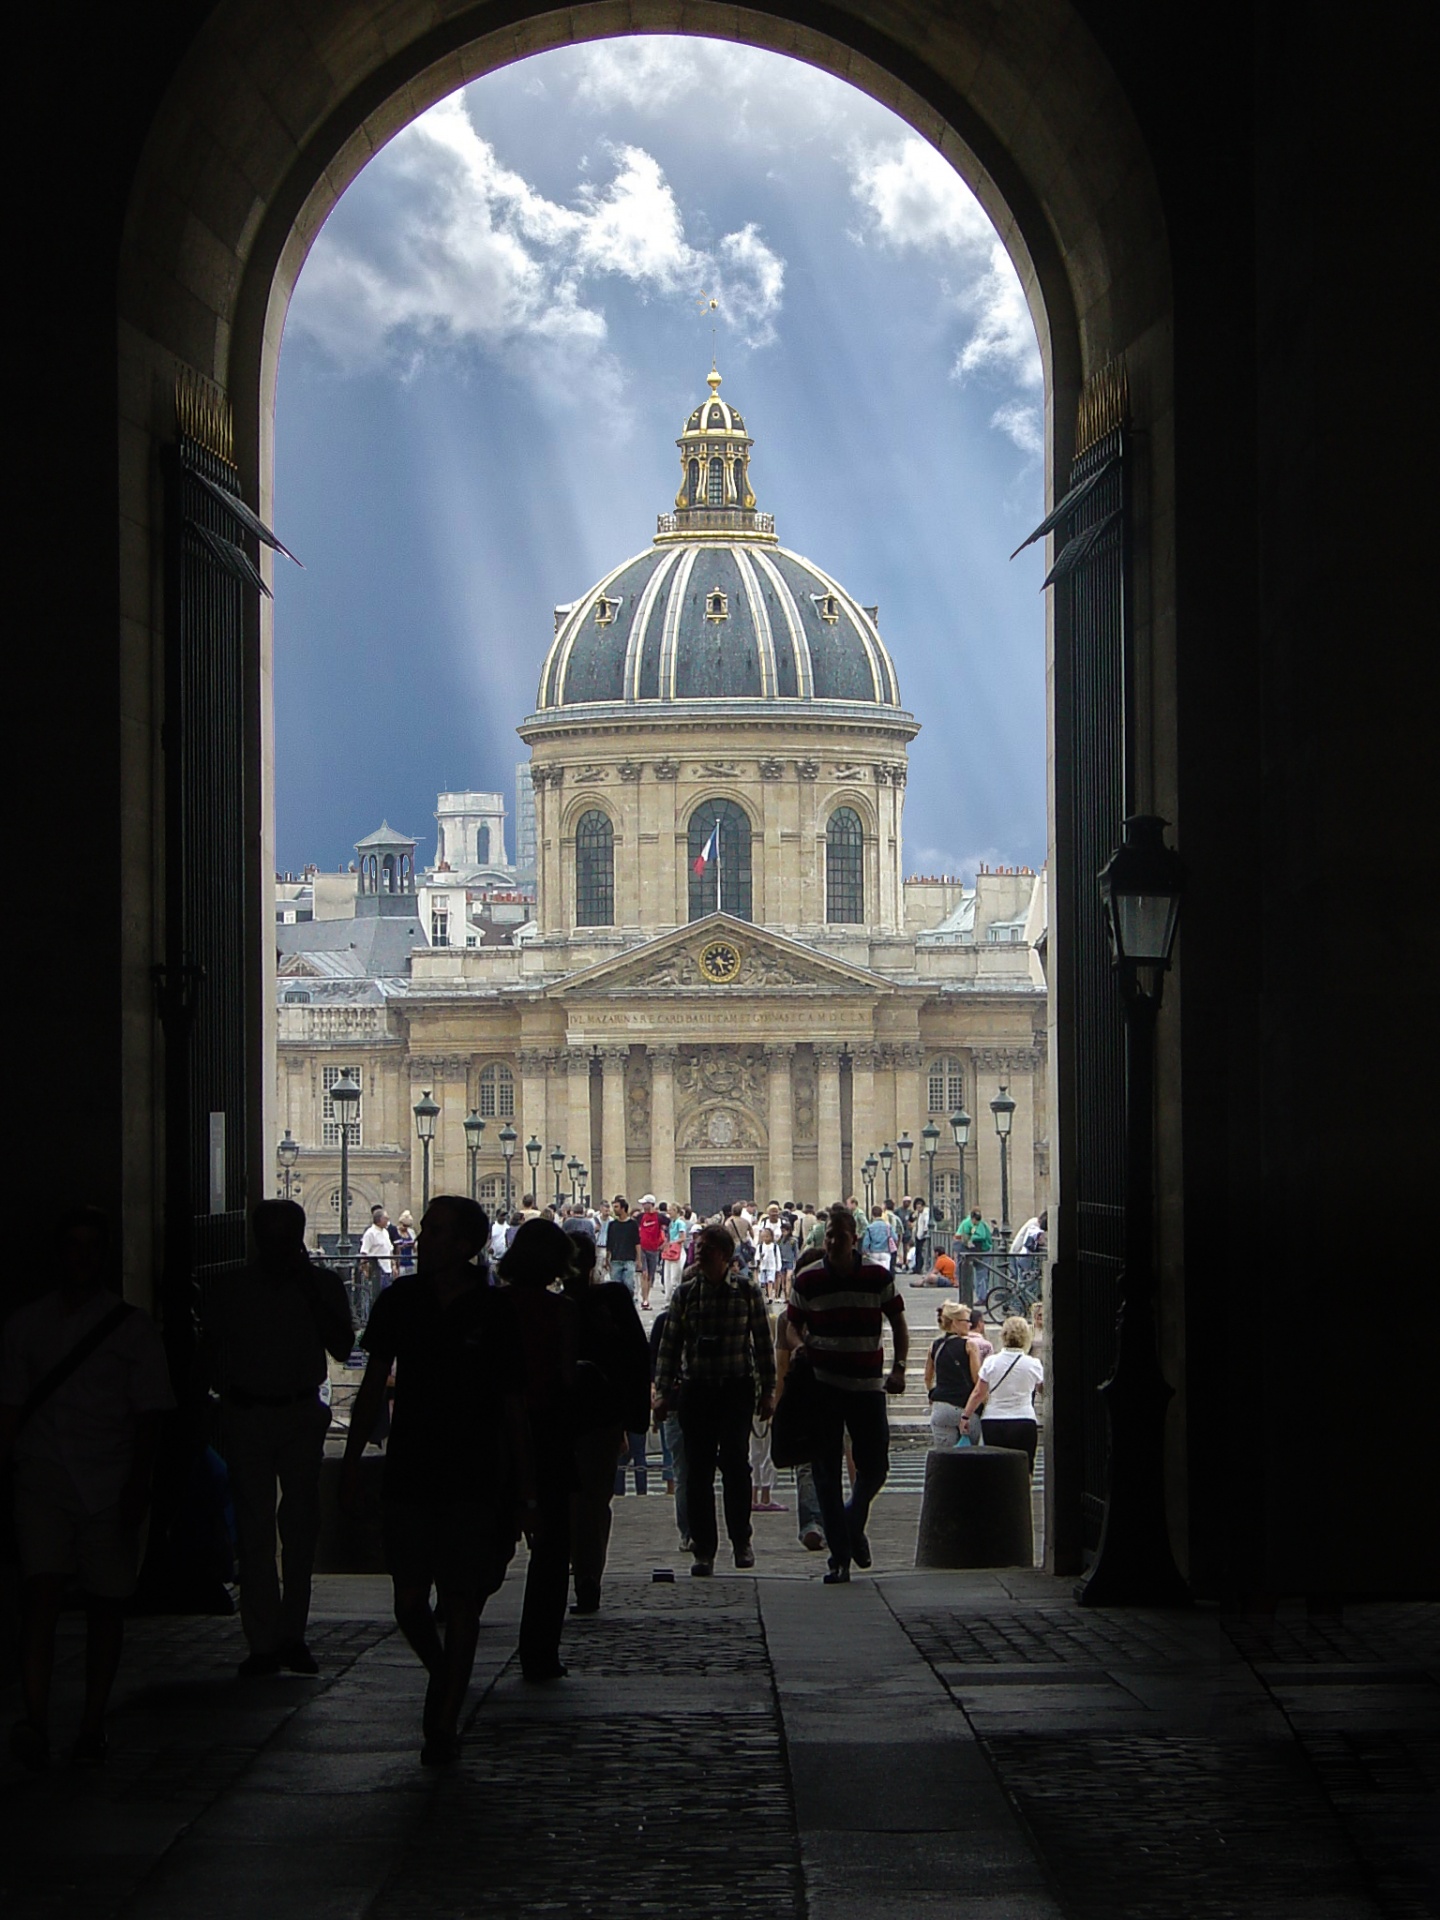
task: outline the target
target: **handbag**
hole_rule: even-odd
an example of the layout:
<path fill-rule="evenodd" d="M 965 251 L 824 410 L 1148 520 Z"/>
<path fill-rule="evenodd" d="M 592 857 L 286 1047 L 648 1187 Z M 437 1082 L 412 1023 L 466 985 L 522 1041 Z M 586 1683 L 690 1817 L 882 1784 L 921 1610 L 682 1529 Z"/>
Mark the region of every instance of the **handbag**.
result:
<path fill-rule="evenodd" d="M 815 1426 L 817 1384 L 809 1356 L 801 1349 L 793 1354 L 771 1422 L 771 1455 L 776 1467 L 791 1467 L 810 1463 L 816 1451 Z"/>

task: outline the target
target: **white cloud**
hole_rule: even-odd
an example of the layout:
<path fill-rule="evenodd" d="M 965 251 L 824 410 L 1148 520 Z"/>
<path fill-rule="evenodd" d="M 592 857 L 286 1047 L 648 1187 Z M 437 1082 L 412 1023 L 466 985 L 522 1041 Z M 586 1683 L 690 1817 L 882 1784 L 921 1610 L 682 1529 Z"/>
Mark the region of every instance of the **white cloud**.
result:
<path fill-rule="evenodd" d="M 1027 392 L 1040 388 L 1042 373 L 1034 327 L 1016 270 L 985 212 L 960 177 L 933 147 L 909 135 L 895 145 L 854 151 L 851 162 L 851 190 L 865 217 L 861 236 L 898 250 L 911 249 L 932 254 L 943 267 L 951 300 L 970 328 L 957 353 L 951 374 L 961 381 L 980 374 L 992 374 Z M 1033 405 L 1014 400 L 997 409 L 990 422 L 1026 452 L 1039 451 L 1039 416 Z"/>
<path fill-rule="evenodd" d="M 712 251 L 690 245 L 679 205 L 658 161 L 636 145 L 607 149 L 609 179 L 581 184 L 571 206 L 549 199 L 499 160 L 492 145 L 477 133 L 458 94 L 437 105 L 401 133 L 367 170 L 363 212 L 342 207 L 318 240 L 295 293 L 290 323 L 315 340 L 348 372 L 385 363 L 413 364 L 430 350 L 468 343 L 517 354 L 535 369 L 553 367 L 560 347 L 604 372 L 607 327 L 596 284 L 617 276 L 647 295 L 689 297 L 708 287 L 753 346 L 770 340 L 783 295 L 784 263 L 766 244 L 753 223 L 723 237 Z"/>
<path fill-rule="evenodd" d="M 642 35 L 591 43 L 574 57 L 572 98 L 579 107 L 607 111 L 620 109 L 661 120 L 682 104 L 701 111 L 716 142 L 776 153 L 834 135 L 852 134 L 857 119 L 872 119 L 877 128 L 890 114 L 851 85 L 800 60 L 732 42 L 679 35 Z"/>

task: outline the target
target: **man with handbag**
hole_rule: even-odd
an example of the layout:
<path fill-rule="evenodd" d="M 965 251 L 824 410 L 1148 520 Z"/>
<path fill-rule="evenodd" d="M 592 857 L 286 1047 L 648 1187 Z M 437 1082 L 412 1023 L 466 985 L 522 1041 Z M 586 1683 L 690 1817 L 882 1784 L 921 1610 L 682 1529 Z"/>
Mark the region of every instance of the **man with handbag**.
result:
<path fill-rule="evenodd" d="M 106 1747 L 104 1717 L 123 1646 L 124 1604 L 137 1585 L 162 1414 L 175 1406 L 162 1344 L 147 1315 L 120 1299 L 109 1278 L 109 1224 L 98 1210 L 87 1207 L 62 1218 L 59 1234 L 59 1286 L 13 1313 L 5 1327 L 0 1370 L 0 1469 L 14 1459 L 14 1516 L 22 1582 L 21 1680 L 24 1715 L 11 1730 L 11 1755 L 34 1771 L 49 1764 L 48 1718 L 57 1621 L 67 1586 L 77 1575 L 84 1594 L 87 1619 L 86 1688 L 81 1729 L 72 1757 L 75 1765 L 103 1765 Z"/>
<path fill-rule="evenodd" d="M 718 1458 L 722 1479 L 726 1527 L 738 1569 L 752 1568 L 750 1442 L 752 1418 L 769 1419 L 773 1412 L 776 1373 L 768 1313 L 759 1285 L 738 1265 L 735 1241 L 727 1225 L 703 1228 L 697 1240 L 697 1269 L 674 1291 L 656 1365 L 654 1408 L 662 1417 L 669 1412 L 683 1377 L 678 1413 L 684 1439 L 688 1521 L 694 1556 L 692 1576 L 712 1575 L 719 1543 L 713 1479 Z"/>
<path fill-rule="evenodd" d="M 804 1348 L 814 1381 L 810 1414 L 815 1485 L 823 1516 L 830 1563 L 825 1584 L 849 1583 L 851 1562 L 868 1569 L 872 1558 L 866 1528 L 870 1506 L 888 1475 L 888 1419 L 884 1396 L 904 1393 L 909 1341 L 902 1299 L 889 1268 L 860 1255 L 853 1212 L 848 1206 L 835 1206 L 828 1215 L 824 1260 L 796 1269 L 787 1314 L 790 1345 Z M 856 1473 L 849 1503 L 844 1500 L 844 1437 L 849 1431 Z M 895 1359 L 887 1374 L 883 1365 L 882 1320 L 890 1321 Z"/>
<path fill-rule="evenodd" d="M 336 1272 L 312 1264 L 304 1244 L 306 1216 L 296 1201 L 266 1199 L 250 1215 L 257 1259 L 241 1271 L 214 1276 L 202 1304 L 203 1354 L 210 1379 L 220 1390 L 225 1454 L 237 1520 L 241 1622 L 249 1650 L 237 1673 L 247 1679 L 281 1671 L 313 1676 L 319 1669 L 306 1644 L 313 1564 L 320 1533 L 319 1481 L 330 1412 L 318 1393 L 327 1376 L 326 1353 L 347 1360 L 355 1337 L 344 1283 Z M 277 1485 L 279 1492 L 278 1524 L 283 1564 L 283 1588 L 276 1571 Z M 383 1212 L 377 1210 L 376 1226 L 366 1232 L 383 1232 Z"/>

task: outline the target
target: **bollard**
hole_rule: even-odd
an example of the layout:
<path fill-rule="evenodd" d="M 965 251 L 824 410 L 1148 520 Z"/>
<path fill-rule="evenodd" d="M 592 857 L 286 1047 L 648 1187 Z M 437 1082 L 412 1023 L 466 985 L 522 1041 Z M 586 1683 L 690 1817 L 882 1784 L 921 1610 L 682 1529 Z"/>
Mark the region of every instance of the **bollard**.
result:
<path fill-rule="evenodd" d="M 1025 1453 L 993 1446 L 929 1452 L 926 1461 L 925 1486 L 917 1536 L 915 1566 L 950 1569 L 1033 1565 L 1034 1553 L 1030 1476 Z"/>

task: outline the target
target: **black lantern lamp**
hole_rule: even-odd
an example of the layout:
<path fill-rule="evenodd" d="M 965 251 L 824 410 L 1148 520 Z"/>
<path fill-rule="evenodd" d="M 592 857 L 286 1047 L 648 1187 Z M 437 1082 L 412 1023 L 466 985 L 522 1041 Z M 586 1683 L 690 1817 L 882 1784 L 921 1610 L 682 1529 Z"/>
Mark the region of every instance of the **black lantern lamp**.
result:
<path fill-rule="evenodd" d="M 1000 1230 L 1002 1237 L 1001 1253 L 1008 1251 L 1010 1229 L 1009 1218 L 1008 1151 L 1016 1103 L 1009 1095 L 1007 1084 L 1002 1083 L 989 1104 L 993 1117 L 1000 1150 L 1001 1206 Z"/>
<path fill-rule="evenodd" d="M 478 1158 L 482 1148 L 486 1122 L 473 1108 L 463 1122 L 469 1165 L 469 1193 L 472 1200 L 478 1198 Z"/>
<path fill-rule="evenodd" d="M 558 1210 L 561 1204 L 562 1196 L 561 1180 L 566 1160 L 565 1150 L 558 1143 L 552 1150 L 550 1157 L 554 1180 L 554 1206 Z"/>
<path fill-rule="evenodd" d="M 1141 815 L 1125 820 L 1123 841 L 1098 877 L 1114 961 L 1125 997 L 1151 1000 L 1158 1008 L 1163 988 L 1163 977 L 1171 965 L 1184 880 L 1184 865 L 1179 855 L 1164 843 L 1164 819 Z"/>
<path fill-rule="evenodd" d="M 1190 1594 L 1172 1556 L 1165 1512 L 1164 1423 L 1172 1391 L 1160 1368 L 1155 1307 L 1154 1228 L 1155 1033 L 1164 977 L 1171 965 L 1184 879 L 1182 859 L 1164 843 L 1165 822 L 1156 816 L 1133 816 L 1124 822 L 1124 838 L 1098 879 L 1125 1011 L 1126 1095 L 1125 1255 L 1119 1281 L 1116 1357 L 1112 1374 L 1100 1388 L 1107 1414 L 1110 1438 L 1105 1515 L 1095 1563 L 1076 1596 L 1086 1605 L 1190 1605 Z"/>
<path fill-rule="evenodd" d="M 359 1106 L 362 1090 L 346 1068 L 330 1090 L 330 1098 L 339 1123 L 341 1154 L 340 1203 L 340 1232 L 337 1254 L 342 1258 L 350 1256 L 348 1164 L 350 1129 Z"/>
<path fill-rule="evenodd" d="M 436 1125 L 441 1109 L 439 1103 L 434 1101 L 430 1090 L 425 1090 L 420 1101 L 415 1104 L 413 1111 L 417 1134 L 422 1146 L 422 1218 L 429 1205 L 430 1191 L 430 1162 L 431 1148 L 435 1137 Z"/>
<path fill-rule="evenodd" d="M 895 1156 L 893 1147 L 887 1142 L 882 1145 L 879 1155 L 879 1164 L 884 1176 L 884 1204 L 888 1210 L 891 1203 L 891 1193 L 890 1176 Z"/>
<path fill-rule="evenodd" d="M 299 1143 L 294 1140 L 288 1127 L 277 1147 L 277 1158 L 282 1171 L 282 1196 L 289 1200 L 292 1196 L 292 1174 L 299 1157 L 300 1150 Z"/>
<path fill-rule="evenodd" d="M 588 1167 L 582 1164 L 578 1166 L 577 1175 L 579 1204 L 588 1208 L 589 1202 L 588 1184 L 589 1172 Z"/>
<path fill-rule="evenodd" d="M 866 1194 L 866 1205 L 867 1213 L 874 1200 L 874 1191 L 879 1165 L 873 1150 L 862 1163 L 861 1172 Z"/>
<path fill-rule="evenodd" d="M 914 1148 L 914 1143 L 907 1132 L 901 1134 L 896 1144 L 900 1160 L 902 1172 L 902 1183 L 908 1187 L 908 1175 Z"/>
<path fill-rule="evenodd" d="M 575 1201 L 578 1188 L 578 1176 L 581 1164 L 576 1156 L 572 1154 L 566 1163 L 566 1170 L 570 1181 L 572 1205 Z"/>
<path fill-rule="evenodd" d="M 518 1133 L 511 1122 L 501 1128 L 498 1137 L 504 1161 L 505 1195 L 505 1209 L 507 1220 L 513 1207 L 513 1189 L 512 1164 L 518 1138 Z"/>
<path fill-rule="evenodd" d="M 965 1176 L 965 1153 L 968 1144 L 972 1120 L 962 1103 L 948 1118 L 958 1156 L 959 1172 L 957 1199 L 957 1228 L 966 1215 Z"/>
<path fill-rule="evenodd" d="M 536 1177 L 543 1153 L 543 1146 L 538 1137 L 533 1134 L 524 1147 L 530 1171 L 530 1186 L 532 1195 L 537 1185 Z"/>
<path fill-rule="evenodd" d="M 930 1215 L 929 1238 L 934 1238 L 934 1168 L 940 1137 L 940 1129 L 931 1120 L 921 1129 L 922 1153 L 926 1163 L 927 1189 L 927 1209 Z"/>

